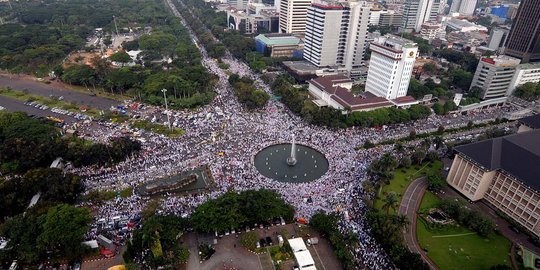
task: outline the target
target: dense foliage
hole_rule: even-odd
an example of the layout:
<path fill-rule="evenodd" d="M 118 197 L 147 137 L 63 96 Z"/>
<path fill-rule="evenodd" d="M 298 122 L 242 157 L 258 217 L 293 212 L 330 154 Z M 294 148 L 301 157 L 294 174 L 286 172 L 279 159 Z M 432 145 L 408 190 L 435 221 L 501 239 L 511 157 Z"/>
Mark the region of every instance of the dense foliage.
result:
<path fill-rule="evenodd" d="M 540 97 L 540 83 L 533 83 L 529 82 L 519 86 L 514 90 L 514 94 L 515 96 L 523 99 L 529 101 L 535 101 L 539 99 Z"/>
<path fill-rule="evenodd" d="M 209 200 L 197 207 L 191 217 L 193 226 L 197 231 L 204 232 L 222 232 L 228 229 L 238 229 L 243 227 L 270 221 L 275 218 L 282 217 L 288 222 L 292 221 L 294 214 L 294 208 L 283 200 L 280 195 L 272 191 L 263 189 L 261 190 L 251 190 L 238 193 L 233 192 L 229 192 L 224 195 L 213 200 Z"/>
<path fill-rule="evenodd" d="M 462 202 L 450 199 L 446 199 L 440 202 L 439 208 L 461 224 L 476 232 L 481 236 L 487 237 L 494 232 L 495 226 L 493 221 L 483 216 L 477 211 L 465 206 Z"/>
<path fill-rule="evenodd" d="M 242 77 L 241 79 L 238 75 L 234 74 L 230 76 L 228 80 L 234 90 L 234 92 L 239 102 L 244 105 L 248 109 L 258 109 L 263 107 L 267 102 L 269 98 L 268 94 L 262 90 L 255 88 L 253 80 L 252 80 L 247 77 Z"/>
<path fill-rule="evenodd" d="M 0 69 L 8 69 L 14 72 L 22 72 L 26 73 L 35 72 L 40 76 L 47 74 L 53 66 L 58 65 L 70 52 L 83 48 L 86 37 L 96 28 L 113 29 L 113 15 L 116 16 L 118 25 L 127 25 L 132 23 L 134 19 L 143 24 L 156 24 L 164 21 L 166 13 L 158 8 L 162 3 L 156 0 L 146 1 L 125 0 L 121 1 L 99 1 L 77 0 L 75 1 L 16 1 L 11 3 L 12 9 L 7 10 L 6 18 L 13 22 L 19 22 L 19 24 L 6 24 L 0 25 Z"/>
<path fill-rule="evenodd" d="M 319 212 L 314 214 L 310 220 L 310 225 L 330 240 L 334 252 L 341 263 L 343 268 L 348 270 L 357 269 L 355 263 L 354 256 L 352 252 L 353 249 L 358 247 L 358 238 L 354 233 L 350 232 L 343 234 L 339 229 L 338 223 L 340 216 L 335 213 L 327 214 Z"/>
<path fill-rule="evenodd" d="M 175 264 L 186 262 L 189 256 L 189 252 L 186 247 L 181 246 L 178 239 L 184 232 L 188 225 L 187 220 L 180 217 L 169 215 L 165 216 L 159 215 L 154 215 L 144 220 L 142 227 L 134 231 L 132 241 L 128 242 L 126 251 L 123 255 L 125 261 L 129 263 L 133 263 L 135 258 L 143 259 L 150 267 L 157 268 L 160 266 Z M 145 251 L 150 250 L 150 252 Z"/>
<path fill-rule="evenodd" d="M 109 145 L 94 143 L 75 138 L 66 138 L 60 137 L 60 131 L 48 122 L 32 118 L 23 113 L 12 113 L 0 112 L 0 171 L 5 172 L 13 172 L 22 173 L 33 168 L 48 167 L 58 156 L 72 162 L 74 166 L 92 165 L 97 164 L 103 165 L 118 162 L 122 160 L 127 156 L 140 151 L 140 143 L 127 138 L 120 138 L 112 139 Z"/>
<path fill-rule="evenodd" d="M 20 265 L 34 265 L 39 262 L 44 260 L 55 261 L 61 258 L 65 258 L 69 260 L 80 260 L 87 251 L 87 247 L 81 245 L 85 234 L 89 229 L 89 225 L 91 221 L 90 211 L 85 208 L 76 207 L 65 204 L 60 204 L 47 210 L 37 209 L 26 213 L 26 215 L 20 214 L 8 220 L 0 226 L 0 235 L 9 239 L 7 247 L 0 252 L 0 262 L 5 266 L 12 262 L 13 258 L 18 258 Z"/>
<path fill-rule="evenodd" d="M 46 205 L 60 203 L 74 203 L 79 193 L 83 191 L 83 187 L 79 177 L 68 173 L 64 174 L 61 170 L 52 168 L 43 168 L 41 169 L 34 169 L 30 170 L 21 176 L 15 176 L 8 180 L 0 178 L 0 203 L 2 206 L 0 209 L 0 221 L 7 217 L 14 216 L 24 211 L 29 204 L 31 198 L 40 192 L 39 205 Z"/>

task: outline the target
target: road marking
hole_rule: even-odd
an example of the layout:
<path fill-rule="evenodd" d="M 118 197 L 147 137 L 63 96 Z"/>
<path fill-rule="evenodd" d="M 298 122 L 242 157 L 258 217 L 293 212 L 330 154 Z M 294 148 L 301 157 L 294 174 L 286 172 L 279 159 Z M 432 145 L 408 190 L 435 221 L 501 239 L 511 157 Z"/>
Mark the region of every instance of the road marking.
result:
<path fill-rule="evenodd" d="M 320 261 L 322 266 L 324 270 L 326 270 L 326 269 L 323 262 L 320 257 L 315 246 L 316 245 L 312 245 L 314 250 L 315 250 L 315 252 Z"/>

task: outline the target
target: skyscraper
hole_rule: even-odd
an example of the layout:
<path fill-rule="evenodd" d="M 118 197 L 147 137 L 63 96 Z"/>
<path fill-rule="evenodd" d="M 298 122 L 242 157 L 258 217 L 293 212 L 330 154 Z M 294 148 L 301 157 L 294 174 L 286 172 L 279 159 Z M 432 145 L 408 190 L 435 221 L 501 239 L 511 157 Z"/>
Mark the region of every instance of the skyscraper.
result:
<path fill-rule="evenodd" d="M 331 66 L 344 67 L 349 73 L 355 68 L 360 66 L 363 59 L 365 47 L 365 42 L 368 28 L 370 8 L 363 2 L 349 1 L 351 2 L 342 2 L 317 0 L 308 8 L 307 15 L 305 44 L 304 47 L 304 59 L 319 67 Z"/>
<path fill-rule="evenodd" d="M 395 99 L 401 97 L 406 96 L 415 61 L 417 56 L 418 50 L 417 44 L 409 40 L 392 35 L 388 35 L 378 38 L 371 42 L 370 49 L 372 51 L 365 90 L 376 95 L 389 99 Z"/>
<path fill-rule="evenodd" d="M 400 29 L 401 32 L 420 32 L 422 23 L 429 21 L 435 21 L 439 12 L 440 0 L 406 0 L 404 5 L 403 18 L 402 25 Z"/>
<path fill-rule="evenodd" d="M 279 24 L 280 32 L 285 33 L 304 33 L 305 29 L 307 13 L 307 9 L 311 4 L 311 0 L 280 0 L 280 7 Z"/>
<path fill-rule="evenodd" d="M 507 39 L 505 54 L 522 59 L 522 62 L 540 61 L 540 0 L 523 0 L 520 6 Z"/>

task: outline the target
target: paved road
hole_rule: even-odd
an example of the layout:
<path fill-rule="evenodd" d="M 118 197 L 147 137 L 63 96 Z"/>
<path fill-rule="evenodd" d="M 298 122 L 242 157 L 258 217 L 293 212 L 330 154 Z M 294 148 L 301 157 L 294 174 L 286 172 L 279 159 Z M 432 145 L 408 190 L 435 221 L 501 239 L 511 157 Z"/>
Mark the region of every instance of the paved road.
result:
<path fill-rule="evenodd" d="M 0 106 L 5 107 L 6 110 L 14 112 L 18 111 L 25 112 L 30 115 L 34 115 L 42 117 L 53 116 L 64 120 L 66 124 L 70 124 L 78 120 L 72 117 L 67 115 L 63 115 L 51 112 L 50 110 L 42 110 L 29 106 L 24 105 L 24 102 L 20 101 L 21 100 L 13 99 L 8 97 L 0 96 Z"/>
<path fill-rule="evenodd" d="M 416 229 L 417 211 L 420 205 L 423 196 L 427 187 L 427 184 L 424 177 L 422 177 L 417 179 L 410 184 L 407 189 L 403 195 L 401 203 L 399 209 L 398 213 L 401 215 L 406 215 L 410 223 L 408 230 L 404 230 L 404 238 L 407 245 L 409 249 L 413 252 L 420 254 L 424 261 L 429 265 L 430 269 L 436 270 L 438 268 L 425 253 L 420 247 L 417 241 L 416 234 Z"/>
<path fill-rule="evenodd" d="M 83 104 L 98 109 L 107 110 L 112 106 L 118 105 L 121 102 L 114 100 L 97 96 L 91 96 L 90 93 L 86 93 L 74 91 L 68 88 L 64 84 L 57 82 L 51 82 L 51 84 L 47 84 L 38 81 L 31 77 L 23 75 L 20 76 L 16 75 L 12 75 L 0 74 L 0 87 L 9 87 L 13 89 L 21 91 L 26 90 L 30 94 L 48 97 L 51 95 L 58 96 L 63 96 L 65 101 L 72 102 L 79 104 Z"/>

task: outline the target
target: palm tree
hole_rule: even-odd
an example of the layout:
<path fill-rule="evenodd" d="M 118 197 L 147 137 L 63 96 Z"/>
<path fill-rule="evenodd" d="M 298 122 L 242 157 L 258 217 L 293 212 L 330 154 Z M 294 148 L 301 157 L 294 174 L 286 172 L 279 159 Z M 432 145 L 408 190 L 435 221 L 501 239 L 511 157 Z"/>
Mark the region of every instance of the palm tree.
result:
<path fill-rule="evenodd" d="M 383 201 L 382 209 L 385 210 L 385 211 L 388 216 L 390 208 L 391 209 L 395 211 L 395 210 L 397 206 L 398 202 L 397 194 L 394 192 L 392 191 L 387 193 Z"/>

